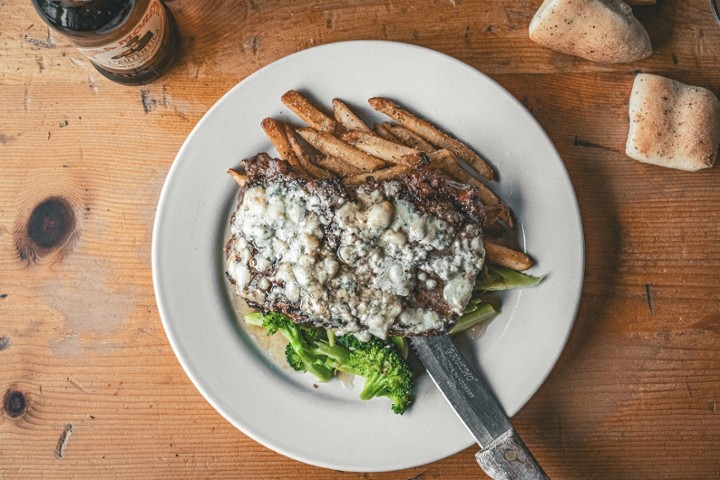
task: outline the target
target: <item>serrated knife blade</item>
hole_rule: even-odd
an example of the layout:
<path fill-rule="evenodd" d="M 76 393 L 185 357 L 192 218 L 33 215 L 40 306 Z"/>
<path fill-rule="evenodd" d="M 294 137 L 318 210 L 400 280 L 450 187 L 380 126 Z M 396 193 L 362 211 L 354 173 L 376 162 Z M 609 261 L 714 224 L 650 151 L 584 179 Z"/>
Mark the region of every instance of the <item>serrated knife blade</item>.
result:
<path fill-rule="evenodd" d="M 482 449 L 476 455 L 476 459 L 483 470 L 494 480 L 542 480 L 548 478 L 538 463 L 512 426 L 506 414 L 486 383 L 473 369 L 448 334 L 438 336 L 414 337 L 409 341 L 434 382 Z"/>

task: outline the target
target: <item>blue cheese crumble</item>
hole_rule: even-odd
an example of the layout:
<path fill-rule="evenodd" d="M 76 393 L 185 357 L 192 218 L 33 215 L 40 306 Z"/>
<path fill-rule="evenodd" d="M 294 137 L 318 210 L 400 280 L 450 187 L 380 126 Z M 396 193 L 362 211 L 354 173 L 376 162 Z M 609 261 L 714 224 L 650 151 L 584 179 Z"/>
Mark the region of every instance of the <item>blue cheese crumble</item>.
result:
<path fill-rule="evenodd" d="M 239 295 L 250 303 L 261 305 L 276 302 L 285 302 L 296 307 L 314 323 L 332 328 L 339 334 L 354 334 L 362 338 L 371 335 L 384 338 L 396 330 L 412 335 L 445 330 L 446 318 L 436 310 L 420 307 L 409 299 L 419 285 L 428 290 L 442 288 L 442 296 L 452 314 L 461 315 L 470 299 L 476 278 L 483 264 L 484 251 L 480 226 L 470 223 L 455 226 L 419 209 L 410 201 L 399 196 L 401 183 L 390 180 L 371 190 L 359 188 L 351 200 L 333 190 L 308 191 L 301 183 L 277 178 L 268 182 L 249 186 L 233 217 L 226 269 Z"/>

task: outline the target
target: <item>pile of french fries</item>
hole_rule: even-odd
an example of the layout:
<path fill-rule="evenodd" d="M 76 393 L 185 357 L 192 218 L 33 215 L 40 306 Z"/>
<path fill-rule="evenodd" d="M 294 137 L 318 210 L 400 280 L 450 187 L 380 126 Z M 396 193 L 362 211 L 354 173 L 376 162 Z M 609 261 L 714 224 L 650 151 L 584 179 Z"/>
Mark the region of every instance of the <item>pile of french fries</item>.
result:
<path fill-rule="evenodd" d="M 475 187 L 490 219 L 505 227 L 498 230 L 506 232 L 514 226 L 511 211 L 484 182 L 494 179 L 493 169 L 485 159 L 462 142 L 441 130 L 426 120 L 406 110 L 387 98 L 375 97 L 368 100 L 371 107 L 393 120 L 369 126 L 341 100 L 336 98 L 332 100 L 333 116 L 327 115 L 296 90 L 289 90 L 281 98 L 282 103 L 308 125 L 298 128 L 272 118 L 265 118 L 260 125 L 282 159 L 294 167 L 298 172 L 311 178 L 323 180 L 338 179 L 349 185 L 364 183 L 371 177 L 379 181 L 393 179 L 419 168 L 438 171 L 451 180 Z M 520 251 L 506 246 L 498 239 L 486 233 L 484 243 L 488 261 L 518 271 L 528 270 L 533 264 L 532 258 Z M 242 173 L 231 169 L 229 172 L 241 186 L 247 180 Z"/>

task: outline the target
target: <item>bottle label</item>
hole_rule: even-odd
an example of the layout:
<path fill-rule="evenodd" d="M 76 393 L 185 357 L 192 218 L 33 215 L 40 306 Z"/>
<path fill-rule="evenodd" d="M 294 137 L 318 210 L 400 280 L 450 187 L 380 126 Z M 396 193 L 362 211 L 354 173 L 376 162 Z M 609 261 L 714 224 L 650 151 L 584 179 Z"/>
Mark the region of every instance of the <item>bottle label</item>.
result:
<path fill-rule="evenodd" d="M 90 48 L 79 48 L 77 49 L 94 63 L 99 66 L 115 70 L 132 70 L 142 66 L 154 57 L 162 42 L 167 20 L 165 9 L 159 0 L 151 0 L 145 12 L 136 26 L 119 40 L 108 44 Z"/>

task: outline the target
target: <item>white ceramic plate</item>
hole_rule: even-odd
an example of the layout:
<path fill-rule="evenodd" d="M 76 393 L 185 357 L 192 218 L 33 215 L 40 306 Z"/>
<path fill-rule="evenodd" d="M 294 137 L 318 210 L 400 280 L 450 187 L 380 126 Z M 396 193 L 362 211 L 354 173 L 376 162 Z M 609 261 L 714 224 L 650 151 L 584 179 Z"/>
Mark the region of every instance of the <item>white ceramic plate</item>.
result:
<path fill-rule="evenodd" d="M 259 126 L 265 116 L 297 121 L 282 105 L 279 97 L 290 88 L 305 91 L 326 107 L 335 96 L 344 99 L 370 122 L 381 118 L 367 107 L 366 99 L 380 95 L 390 97 L 453 133 L 490 159 L 501 178 L 495 189 L 514 210 L 523 228 L 523 243 L 538 263 L 531 272 L 548 275 L 539 287 L 504 295 L 502 312 L 478 339 L 465 339 L 463 348 L 490 384 L 509 416 L 514 415 L 542 384 L 560 355 L 572 326 L 580 298 L 584 258 L 582 230 L 575 194 L 562 160 L 538 123 L 516 99 L 485 75 L 459 61 L 438 52 L 405 44 L 375 41 L 357 41 L 320 46 L 285 57 L 251 75 L 228 92 L 197 125 L 183 145 L 169 173 L 159 201 L 153 236 L 153 278 L 160 314 L 170 342 L 185 371 L 202 394 L 231 423 L 257 441 L 282 454 L 310 464 L 347 471 L 384 471 L 413 467 L 449 456 L 473 444 L 470 436 L 425 373 L 419 377 L 415 405 L 403 416 L 394 415 L 384 399 L 363 402 L 357 398 L 359 384 L 351 390 L 338 381 L 315 386 L 310 377 L 276 366 L 239 325 L 226 288 L 223 267 L 223 240 L 230 212 L 235 206 L 237 188 L 225 171 L 260 151 L 275 153 Z"/>

